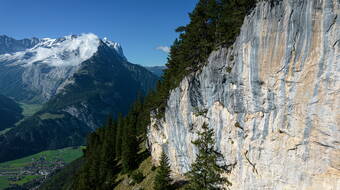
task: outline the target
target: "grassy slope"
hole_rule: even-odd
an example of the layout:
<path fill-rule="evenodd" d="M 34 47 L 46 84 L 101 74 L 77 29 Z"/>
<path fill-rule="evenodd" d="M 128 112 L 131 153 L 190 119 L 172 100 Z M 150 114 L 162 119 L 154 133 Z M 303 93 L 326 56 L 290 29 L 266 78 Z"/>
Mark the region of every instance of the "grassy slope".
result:
<path fill-rule="evenodd" d="M 139 154 L 140 156 L 145 158 L 140 164 L 138 168 L 134 171 L 132 173 L 138 172 L 142 173 L 144 177 L 143 181 L 138 184 L 129 185 L 127 181 L 131 181 L 131 178 L 129 178 L 128 174 L 118 174 L 116 181 L 117 184 L 114 190 L 132 190 L 136 189 L 147 190 L 154 190 L 153 185 L 157 171 L 157 170 L 154 166 L 153 168 L 152 158 L 149 154 L 148 158 L 141 155 L 146 155 L 148 151 L 146 147 L 145 146 L 145 141 L 143 141 L 140 145 L 140 149 Z M 174 189 L 178 189 L 181 190 L 185 188 L 178 188 L 178 187 Z"/>
<path fill-rule="evenodd" d="M 17 102 L 21 108 L 22 110 L 22 112 L 23 118 L 19 121 L 15 123 L 15 126 L 17 126 L 27 118 L 34 115 L 36 113 L 42 108 L 42 105 L 38 104 L 28 104 Z M 1 131 L 0 129 L 0 135 L 5 134 L 13 128 L 8 128 Z"/>
<path fill-rule="evenodd" d="M 143 181 L 139 184 L 131 185 L 131 186 L 127 184 L 128 178 L 127 174 L 121 175 L 118 176 L 116 180 L 118 183 L 118 184 L 115 188 L 115 190 L 132 190 L 137 188 L 138 187 L 142 188 L 144 190 L 153 190 L 153 182 L 156 174 L 156 170 L 152 170 L 152 166 L 151 157 L 148 157 L 147 159 L 142 162 L 137 170 L 143 173 L 144 177 L 145 177 Z"/>
<path fill-rule="evenodd" d="M 0 163 L 0 170 L 11 171 L 20 171 L 20 169 L 26 166 L 30 165 L 33 158 L 36 159 L 43 157 L 45 157 L 47 161 L 52 162 L 60 159 L 67 163 L 69 163 L 73 161 L 82 156 L 82 151 L 83 147 L 78 147 L 80 148 L 67 148 L 56 150 L 51 150 L 38 153 L 30 156 L 15 160 L 2 163 Z M 24 178 L 18 181 L 14 182 L 12 182 L 8 181 L 8 177 L 6 176 L 0 176 L 0 189 L 4 189 L 10 185 L 10 183 L 21 185 L 30 181 L 38 177 L 40 177 L 32 175 L 27 175 L 29 176 L 24 176 Z"/>
<path fill-rule="evenodd" d="M 21 122 L 27 118 L 32 116 L 40 110 L 41 110 L 42 106 L 41 104 L 33 104 L 19 103 L 21 108 L 22 108 L 22 115 L 25 117 L 21 120 L 19 121 L 14 125 L 18 126 Z"/>
<path fill-rule="evenodd" d="M 8 187 L 9 187 L 9 181 L 8 181 L 6 176 L 0 176 L 0 189 L 4 189 Z"/>
<path fill-rule="evenodd" d="M 39 178 L 39 176 L 33 175 L 28 175 L 26 176 L 22 179 L 18 181 L 14 182 L 11 182 L 11 184 L 13 184 L 22 185 L 35 179 Z"/>
<path fill-rule="evenodd" d="M 40 104 L 30 104 L 20 103 L 20 105 L 23 110 L 22 114 L 26 117 L 28 117 L 32 116 L 42 108 L 42 105 Z"/>
<path fill-rule="evenodd" d="M 125 174 L 118 175 L 116 182 L 118 183 L 114 190 L 133 190 L 137 189 L 146 190 L 154 190 L 154 182 L 157 171 L 157 169 L 153 167 L 151 155 L 148 158 L 143 161 L 140 165 L 138 169 L 135 170 L 135 172 L 138 171 L 142 173 L 143 173 L 144 177 L 143 181 L 141 183 L 132 185 L 128 185 L 129 177 Z M 183 190 L 185 189 L 185 185 L 181 185 L 180 183 L 176 183 L 176 184 L 177 185 L 172 188 L 179 190 Z M 183 178 L 175 180 L 175 181 L 180 182 L 176 180 L 180 180 Z"/>
<path fill-rule="evenodd" d="M 5 129 L 1 131 L 0 130 L 0 135 L 5 134 L 13 128 L 8 128 L 6 129 Z"/>

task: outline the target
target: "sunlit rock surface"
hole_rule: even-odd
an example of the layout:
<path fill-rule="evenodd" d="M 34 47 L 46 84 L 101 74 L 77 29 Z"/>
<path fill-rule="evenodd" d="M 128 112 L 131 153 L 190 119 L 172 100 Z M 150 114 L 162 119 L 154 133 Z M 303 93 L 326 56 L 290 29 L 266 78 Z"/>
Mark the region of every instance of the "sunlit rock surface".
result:
<path fill-rule="evenodd" d="M 233 46 L 228 49 L 221 49 L 212 53 L 209 58 L 208 63 L 201 71 L 185 78 L 178 87 L 172 91 L 168 101 L 164 120 L 158 120 L 153 117 L 148 134 L 148 141 L 154 162 L 157 163 L 163 148 L 169 156 L 171 167 L 175 174 L 183 174 L 188 171 L 196 155 L 195 148 L 191 142 L 197 138 L 195 134 L 205 122 L 215 130 L 216 148 L 224 155 L 225 163 L 233 171 L 227 176 L 233 185 L 229 188 L 234 190 L 245 189 L 249 190 L 268 189 L 338 190 L 340 186 L 340 86 L 339 78 L 340 62 L 340 0 L 283 0 L 273 6 L 265 2 L 259 3 L 252 13 L 246 17 L 240 35 Z"/>

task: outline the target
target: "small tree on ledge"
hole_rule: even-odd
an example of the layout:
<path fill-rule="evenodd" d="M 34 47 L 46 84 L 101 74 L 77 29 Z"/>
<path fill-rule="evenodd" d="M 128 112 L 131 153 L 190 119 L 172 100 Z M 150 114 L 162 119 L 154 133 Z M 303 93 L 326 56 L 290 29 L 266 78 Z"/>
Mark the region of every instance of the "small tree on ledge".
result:
<path fill-rule="evenodd" d="M 203 132 L 198 132 L 198 139 L 192 143 L 198 148 L 198 153 L 197 157 L 195 161 L 191 166 L 191 171 L 186 174 L 189 180 L 189 185 L 185 188 L 188 190 L 217 190 L 224 189 L 223 186 L 225 184 L 232 185 L 226 178 L 222 177 L 223 169 L 219 166 L 217 164 L 218 159 L 221 158 L 221 154 L 220 154 L 214 150 L 215 141 L 214 138 L 214 133 L 213 129 L 209 129 L 207 124 L 205 122 L 202 127 Z"/>
<path fill-rule="evenodd" d="M 171 190 L 172 188 L 170 174 L 171 171 L 168 157 L 167 156 L 163 150 L 161 157 L 160 163 L 160 167 L 157 169 L 157 173 L 155 177 L 154 185 L 154 189 L 157 190 Z"/>

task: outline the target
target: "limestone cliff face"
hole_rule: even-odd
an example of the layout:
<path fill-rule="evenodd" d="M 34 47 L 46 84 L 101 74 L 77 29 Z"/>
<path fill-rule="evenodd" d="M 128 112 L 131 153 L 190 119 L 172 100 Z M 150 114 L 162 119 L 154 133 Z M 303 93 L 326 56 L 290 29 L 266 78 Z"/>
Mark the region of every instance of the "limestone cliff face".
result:
<path fill-rule="evenodd" d="M 196 150 L 191 142 L 197 138 L 196 133 L 205 122 L 215 130 L 216 148 L 224 155 L 225 163 L 232 171 L 228 176 L 233 185 L 229 189 L 277 189 L 340 190 L 340 77 L 340 0 L 283 0 L 273 5 L 261 1 L 250 15 L 246 17 L 239 36 L 232 47 L 213 52 L 208 59 L 208 63 L 201 71 L 186 77 L 177 88 L 172 91 L 168 101 L 164 120 L 158 120 L 153 117 L 148 133 L 149 144 L 153 159 L 157 164 L 162 148 L 168 154 L 174 174 L 182 174 L 188 171 L 191 163 L 195 160 Z"/>

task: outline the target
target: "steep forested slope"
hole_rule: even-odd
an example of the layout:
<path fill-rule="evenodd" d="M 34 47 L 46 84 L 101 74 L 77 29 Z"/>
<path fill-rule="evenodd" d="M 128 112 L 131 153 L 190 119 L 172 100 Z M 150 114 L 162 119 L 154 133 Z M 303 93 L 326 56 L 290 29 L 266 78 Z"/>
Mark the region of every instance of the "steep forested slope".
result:
<path fill-rule="evenodd" d="M 14 124 L 24 117 L 22 115 L 22 108 L 13 100 L 2 95 L 0 95 L 0 131 L 5 129 L 8 128 L 14 127 Z"/>

